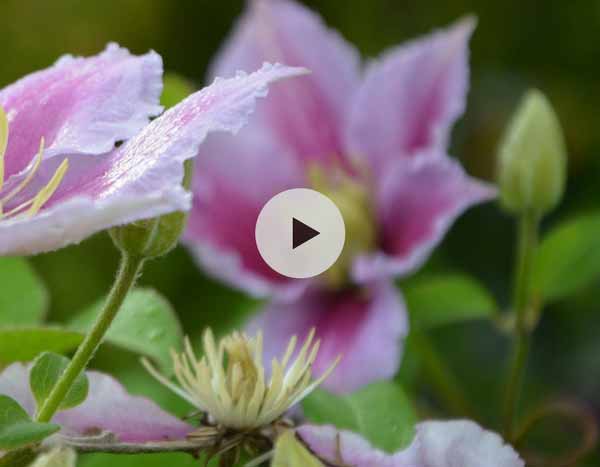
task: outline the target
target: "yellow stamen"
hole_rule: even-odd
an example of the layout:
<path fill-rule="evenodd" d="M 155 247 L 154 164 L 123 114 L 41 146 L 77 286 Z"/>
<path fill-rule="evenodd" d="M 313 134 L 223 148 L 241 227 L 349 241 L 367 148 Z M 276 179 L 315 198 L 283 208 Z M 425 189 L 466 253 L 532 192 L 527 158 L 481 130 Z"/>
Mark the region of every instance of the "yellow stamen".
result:
<path fill-rule="evenodd" d="M 26 215 L 31 216 L 35 215 L 57 190 L 65 175 L 68 169 L 69 163 L 67 159 L 63 160 L 48 183 L 31 199 L 22 203 L 8 212 L 4 214 L 3 209 L 5 205 L 29 185 L 37 173 L 42 162 L 45 142 L 43 136 L 40 141 L 40 145 L 39 150 L 34 159 L 32 164 L 23 180 L 13 189 L 6 195 L 0 199 L 0 218 L 6 218 L 20 213 L 25 209 L 29 207 Z M 4 156 L 7 145 L 8 137 L 8 121 L 2 108 L 0 106 L 0 191 L 4 183 Z"/>
<path fill-rule="evenodd" d="M 8 138 L 8 120 L 6 115 L 2 107 L 0 105 L 0 190 L 2 189 L 4 180 L 4 156 L 7 148 Z"/>
<path fill-rule="evenodd" d="M 55 192 L 62 181 L 68 169 L 69 164 L 68 159 L 64 159 L 56 171 L 51 179 L 45 187 L 41 189 L 39 193 L 34 197 L 32 205 L 26 214 L 31 216 L 35 215 L 39 210 L 50 198 Z"/>
<path fill-rule="evenodd" d="M 35 157 L 33 165 L 22 182 L 4 197 L 0 201 L 1 205 L 3 206 L 26 187 L 31 181 L 35 175 L 41 163 L 43 154 L 44 146 L 44 138 L 42 138 L 40 142 L 40 146 L 39 151 Z"/>

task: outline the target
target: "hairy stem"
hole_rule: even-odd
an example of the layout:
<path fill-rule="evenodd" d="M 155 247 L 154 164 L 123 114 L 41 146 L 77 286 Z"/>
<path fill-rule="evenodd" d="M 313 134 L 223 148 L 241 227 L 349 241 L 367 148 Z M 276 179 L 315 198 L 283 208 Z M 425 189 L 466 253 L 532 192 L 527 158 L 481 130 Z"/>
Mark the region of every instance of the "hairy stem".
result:
<path fill-rule="evenodd" d="M 515 315 L 515 324 L 513 338 L 512 358 L 510 363 L 504 403 L 503 424 L 506 440 L 512 440 L 514 432 L 515 415 L 523 382 L 531 341 L 531 331 L 528 325 L 528 318 L 533 314 L 530 308 L 535 306 L 531 283 L 532 263 L 538 243 L 538 236 L 539 216 L 533 213 L 525 213 L 519 221 L 518 232 L 517 260 L 515 274 L 515 285 L 513 303 L 513 308 Z"/>
<path fill-rule="evenodd" d="M 83 372 L 101 343 L 105 335 L 118 312 L 128 293 L 133 286 L 144 262 L 142 257 L 133 257 L 123 253 L 121 260 L 120 268 L 103 309 L 93 327 L 78 348 L 73 358 L 43 404 L 36 417 L 38 422 L 49 422 L 57 411 L 76 378 Z"/>

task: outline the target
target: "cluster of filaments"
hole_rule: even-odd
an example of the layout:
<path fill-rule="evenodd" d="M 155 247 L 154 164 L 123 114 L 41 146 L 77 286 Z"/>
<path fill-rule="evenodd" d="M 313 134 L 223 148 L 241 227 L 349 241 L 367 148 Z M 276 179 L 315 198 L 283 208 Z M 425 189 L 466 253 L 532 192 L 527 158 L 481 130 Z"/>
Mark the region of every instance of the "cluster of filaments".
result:
<path fill-rule="evenodd" d="M 296 351 L 297 339 L 295 335 L 290 341 L 286 351 L 281 360 L 273 359 L 270 378 L 267 382 L 262 362 L 263 356 L 263 338 L 260 332 L 253 339 L 242 333 L 236 332 L 216 343 L 209 328 L 203 336 L 204 355 L 201 359 L 197 358 L 187 338 L 184 352 L 180 354 L 173 352 L 174 373 L 181 388 L 175 386 L 159 374 L 145 361 L 146 366 L 151 373 L 162 382 L 181 395 L 202 411 L 207 413 L 211 422 L 228 429 L 246 431 L 264 427 L 279 419 L 288 409 L 299 402 L 318 386 L 333 370 L 337 364 L 337 359 L 319 379 L 312 381 L 312 366 L 317 356 L 320 343 L 314 340 L 314 330 L 311 331 L 300 349 Z"/>
<path fill-rule="evenodd" d="M 4 110 L 0 106 L 0 219 L 12 218 L 18 216 L 23 216 L 28 217 L 37 214 L 42 207 L 51 197 L 56 191 L 63 179 L 68 169 L 68 159 L 63 160 L 47 184 L 40 189 L 35 196 L 6 211 L 5 207 L 31 183 L 37 173 L 43 159 L 44 143 L 44 138 L 41 138 L 39 150 L 36 155 L 22 175 L 22 179 L 12 188 L 8 190 L 6 194 L 3 193 L 5 180 L 5 156 L 8 144 L 9 130 L 9 126 L 8 119 Z"/>

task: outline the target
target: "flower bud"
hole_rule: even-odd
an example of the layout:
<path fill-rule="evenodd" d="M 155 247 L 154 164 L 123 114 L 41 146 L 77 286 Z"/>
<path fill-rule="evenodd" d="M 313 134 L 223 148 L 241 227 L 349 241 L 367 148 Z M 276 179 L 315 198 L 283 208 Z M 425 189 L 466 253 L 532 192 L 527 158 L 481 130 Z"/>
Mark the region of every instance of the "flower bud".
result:
<path fill-rule="evenodd" d="M 130 255 L 150 259 L 165 255 L 175 247 L 186 225 L 188 212 L 174 212 L 154 218 L 138 221 L 125 225 L 112 228 L 109 232 L 114 243 L 121 251 Z M 192 160 L 184 162 L 184 179 L 182 184 L 184 188 L 189 189 L 193 167 Z"/>
<path fill-rule="evenodd" d="M 565 186 L 567 157 L 563 134 L 557 117 L 550 103 L 539 90 L 532 90 L 527 93 L 508 127 L 500 146 L 499 156 L 498 177 L 501 204 L 507 210 L 514 213 L 522 213 L 527 211 L 543 214 L 554 208 L 562 198 Z"/>
<path fill-rule="evenodd" d="M 296 437 L 293 431 L 288 430 L 279 436 L 275 444 L 274 455 L 271 463 L 272 467 L 323 467 L 323 463 L 318 460 Z"/>

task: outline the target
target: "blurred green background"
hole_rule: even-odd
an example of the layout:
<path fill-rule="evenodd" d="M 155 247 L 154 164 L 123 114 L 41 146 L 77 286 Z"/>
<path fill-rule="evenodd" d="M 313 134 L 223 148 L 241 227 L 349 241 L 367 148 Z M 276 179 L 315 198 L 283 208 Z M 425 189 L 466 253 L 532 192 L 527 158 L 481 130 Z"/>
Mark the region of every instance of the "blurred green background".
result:
<path fill-rule="evenodd" d="M 480 21 L 472 42 L 472 85 L 467 113 L 454 132 L 452 153 L 461 159 L 470 173 L 483 178 L 493 177 L 497 141 L 508 117 L 525 89 L 534 86 L 543 90 L 553 103 L 565 128 L 570 158 L 570 178 L 565 202 L 546 222 L 550 224 L 600 208 L 600 0 L 508 0 L 500 1 L 468 0 L 313 0 L 304 2 L 319 11 L 329 25 L 337 29 L 368 58 L 404 40 L 442 26 L 466 14 L 475 14 Z M 242 0 L 51 0 L 0 0 L 0 42 L 1 46 L 0 87 L 27 73 L 48 65 L 63 53 L 95 54 L 112 40 L 140 53 L 152 48 L 164 57 L 165 67 L 202 86 L 205 69 L 245 4 Z M 569 394 L 589 403 L 593 410 L 600 408 L 600 288 L 598 282 L 548 308 L 536 334 L 527 382 L 531 400 Z M 514 234 L 512 222 L 493 205 L 473 209 L 458 222 L 427 266 L 428 270 L 461 271 L 480 277 L 504 306 L 508 303 Z M 205 278 L 182 248 L 148 266 L 140 283 L 159 289 L 175 307 L 187 332 L 196 335 L 207 323 L 222 329 L 240 323 L 254 304 L 242 295 Z M 108 290 L 119 258 L 107 236 L 102 233 L 78 246 L 33 258 L 32 262 L 50 290 L 50 321 L 60 322 L 95 301 Z M 508 342 L 489 324 L 473 323 L 442 328 L 433 337 L 462 379 L 469 381 L 469 391 L 484 410 L 494 403 Z M 185 411 L 163 392 L 148 389 L 138 374 L 136 358 L 129 356 L 118 359 L 131 389 L 154 394 L 163 405 Z M 108 348 L 99 355 L 95 365 L 115 367 Z M 106 458 L 88 458 L 86 465 L 103 465 Z M 130 459 L 121 465 L 150 465 L 148 458 L 139 464 Z"/>

